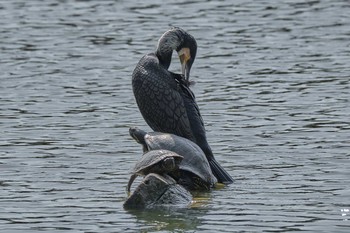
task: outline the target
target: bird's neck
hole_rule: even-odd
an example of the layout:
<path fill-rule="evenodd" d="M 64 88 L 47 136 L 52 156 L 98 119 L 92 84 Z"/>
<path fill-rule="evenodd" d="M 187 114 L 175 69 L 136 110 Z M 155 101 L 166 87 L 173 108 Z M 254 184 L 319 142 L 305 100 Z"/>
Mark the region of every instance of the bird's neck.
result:
<path fill-rule="evenodd" d="M 156 52 L 156 56 L 158 57 L 160 65 L 161 65 L 166 69 L 168 69 L 170 65 L 171 61 L 172 55 L 173 50 L 171 49 L 165 51 L 165 50 L 162 51 L 158 49 Z"/>

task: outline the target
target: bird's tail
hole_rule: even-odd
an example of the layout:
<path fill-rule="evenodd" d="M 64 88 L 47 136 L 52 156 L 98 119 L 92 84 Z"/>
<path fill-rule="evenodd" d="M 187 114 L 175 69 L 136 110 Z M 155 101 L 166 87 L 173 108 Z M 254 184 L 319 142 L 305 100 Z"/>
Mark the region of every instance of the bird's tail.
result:
<path fill-rule="evenodd" d="M 233 183 L 233 179 L 215 159 L 213 159 L 209 161 L 209 164 L 213 173 L 213 174 L 217 179 L 219 183 L 228 184 Z"/>

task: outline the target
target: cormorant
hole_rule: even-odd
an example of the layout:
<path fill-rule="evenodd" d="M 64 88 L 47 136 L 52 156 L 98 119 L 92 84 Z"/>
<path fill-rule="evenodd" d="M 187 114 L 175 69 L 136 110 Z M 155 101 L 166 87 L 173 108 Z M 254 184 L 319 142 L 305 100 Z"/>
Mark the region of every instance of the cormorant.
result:
<path fill-rule="evenodd" d="M 171 133 L 189 139 L 198 144 L 206 155 L 213 173 L 217 178 L 219 183 L 232 183 L 233 179 L 219 164 L 215 159 L 206 138 L 206 134 L 204 124 L 194 95 L 190 88 L 189 74 L 196 55 L 197 45 L 196 40 L 182 28 L 174 27 L 163 34 L 159 40 L 156 52 L 143 56 L 137 65 L 132 75 L 132 85 L 135 98 L 138 106 L 143 117 L 149 126 L 155 131 L 166 133 Z M 182 68 L 182 75 L 168 71 L 171 61 L 173 50 L 176 50 L 179 56 Z"/>

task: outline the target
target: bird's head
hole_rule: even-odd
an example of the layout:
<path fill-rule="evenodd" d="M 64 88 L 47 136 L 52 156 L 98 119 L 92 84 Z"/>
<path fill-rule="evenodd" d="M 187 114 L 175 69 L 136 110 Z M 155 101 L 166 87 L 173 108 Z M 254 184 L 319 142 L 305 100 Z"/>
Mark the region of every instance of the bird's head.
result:
<path fill-rule="evenodd" d="M 176 50 L 179 56 L 182 68 L 182 73 L 185 78 L 186 81 L 189 82 L 189 77 L 191 68 L 196 56 L 197 46 L 196 40 L 194 39 L 195 38 L 183 30 L 179 29 L 181 32 L 183 40 Z"/>
<path fill-rule="evenodd" d="M 171 53 L 173 49 L 176 50 L 178 54 L 181 63 L 182 69 L 182 73 L 188 83 L 189 79 L 190 70 L 194 61 L 196 56 L 197 46 L 196 41 L 193 36 L 188 33 L 184 30 L 178 27 L 172 27 L 169 31 L 165 32 L 159 40 L 158 45 L 157 51 L 163 54 Z"/>

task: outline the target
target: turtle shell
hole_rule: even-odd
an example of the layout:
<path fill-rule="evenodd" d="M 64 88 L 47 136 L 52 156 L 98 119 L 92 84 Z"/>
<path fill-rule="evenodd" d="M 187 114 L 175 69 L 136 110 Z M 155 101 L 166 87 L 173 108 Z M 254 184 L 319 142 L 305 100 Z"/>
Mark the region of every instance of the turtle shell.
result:
<path fill-rule="evenodd" d="M 198 145 L 191 141 L 185 138 L 172 134 L 156 132 L 150 132 L 144 135 L 144 142 L 149 150 L 153 150 L 164 149 L 172 151 L 184 157 L 179 166 L 180 170 L 185 171 L 186 172 L 179 175 L 189 177 L 185 174 L 191 173 L 196 175 L 192 182 L 200 186 L 205 189 L 209 189 L 214 186 L 217 181 L 216 177 L 213 174 L 207 159 L 204 153 Z M 197 189 L 195 186 L 193 189 Z"/>
<path fill-rule="evenodd" d="M 134 168 L 131 173 L 132 173 L 127 186 L 128 193 L 132 184 L 138 175 L 141 176 L 145 176 L 151 173 L 161 174 L 165 173 L 169 173 L 179 168 L 179 164 L 183 158 L 183 157 L 172 151 L 161 149 L 163 150 L 153 150 L 148 152 L 144 154 L 136 164 Z"/>
<path fill-rule="evenodd" d="M 144 154 L 136 164 L 132 172 L 133 173 L 135 174 L 146 175 L 150 173 L 166 173 L 176 169 L 176 165 L 183 159 L 183 157 L 172 151 L 161 149 L 157 150 L 153 150 L 148 152 Z"/>

